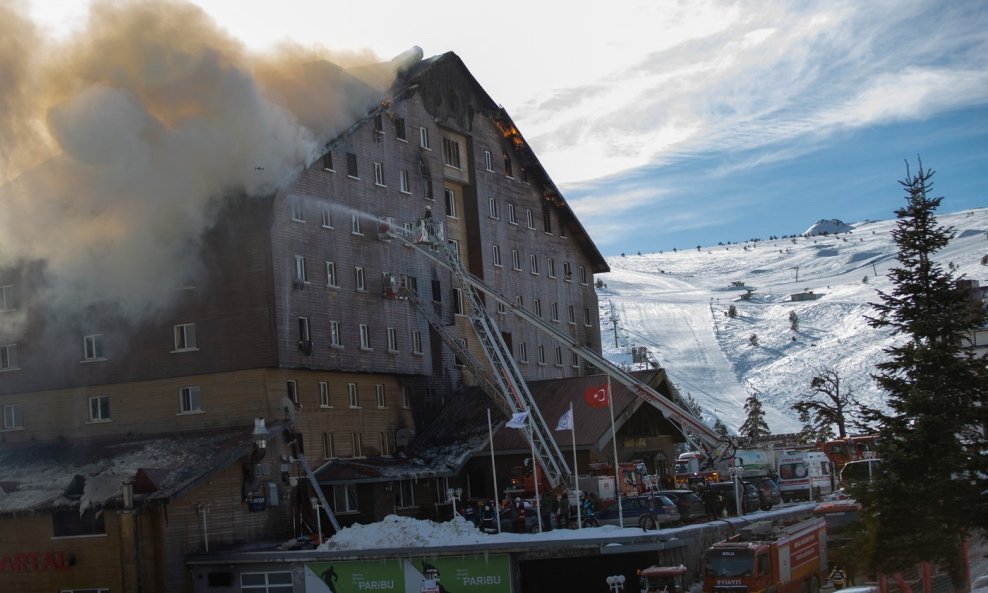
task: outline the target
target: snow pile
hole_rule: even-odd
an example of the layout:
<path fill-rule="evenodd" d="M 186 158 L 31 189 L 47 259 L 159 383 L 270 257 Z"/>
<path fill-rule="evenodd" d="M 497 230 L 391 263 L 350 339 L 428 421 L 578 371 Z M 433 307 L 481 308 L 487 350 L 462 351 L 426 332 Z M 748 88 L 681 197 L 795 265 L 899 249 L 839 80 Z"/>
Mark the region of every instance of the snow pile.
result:
<path fill-rule="evenodd" d="M 410 548 L 444 544 L 471 544 L 489 542 L 491 536 L 480 532 L 473 524 L 458 516 L 450 521 L 441 523 L 388 514 L 381 522 L 365 525 L 357 524 L 342 529 L 323 545 L 320 549 L 329 550 L 353 550 L 379 548 Z"/>
<path fill-rule="evenodd" d="M 819 220 L 803 233 L 803 237 L 822 235 L 831 235 L 841 233 L 847 233 L 852 231 L 853 227 L 838 219 L 831 219 L 829 220 Z"/>

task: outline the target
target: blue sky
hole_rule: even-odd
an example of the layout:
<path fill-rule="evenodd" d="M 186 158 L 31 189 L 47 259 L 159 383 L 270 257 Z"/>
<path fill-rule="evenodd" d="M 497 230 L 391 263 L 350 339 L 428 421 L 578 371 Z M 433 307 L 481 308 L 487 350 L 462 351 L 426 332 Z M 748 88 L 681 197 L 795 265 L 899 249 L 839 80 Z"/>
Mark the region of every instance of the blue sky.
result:
<path fill-rule="evenodd" d="M 944 196 L 944 212 L 988 205 L 988 3 L 981 1 L 885 0 L 755 1 L 705 0 L 624 0 L 608 3 L 574 0 L 564 5 L 504 0 L 496 5 L 457 5 L 430 0 L 413 3 L 391 0 L 370 3 L 293 0 L 261 4 L 219 0 L 196 0 L 220 30 L 255 52 L 264 52 L 286 41 L 342 53 L 367 51 L 386 59 L 418 44 L 428 56 L 454 50 L 492 97 L 507 109 L 604 254 L 659 251 L 800 232 L 822 217 L 852 221 L 892 217 L 903 198 L 898 183 L 918 154 L 936 171 L 937 193 Z M 86 29 L 87 4 L 73 0 L 34 0 L 30 17 L 57 37 Z"/>

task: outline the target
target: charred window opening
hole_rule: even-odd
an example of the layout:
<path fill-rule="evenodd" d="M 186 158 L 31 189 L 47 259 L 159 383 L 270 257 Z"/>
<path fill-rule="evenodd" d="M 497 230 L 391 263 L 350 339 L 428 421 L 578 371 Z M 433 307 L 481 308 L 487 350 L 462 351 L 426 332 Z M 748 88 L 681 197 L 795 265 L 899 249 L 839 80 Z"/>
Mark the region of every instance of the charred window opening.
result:
<path fill-rule="evenodd" d="M 357 156 L 353 153 L 346 153 L 347 165 L 347 175 L 354 178 L 359 178 L 358 171 Z"/>
<path fill-rule="evenodd" d="M 382 115 L 379 113 L 373 117 L 373 130 L 376 136 L 383 135 L 383 122 Z"/>
<path fill-rule="evenodd" d="M 406 133 L 405 118 L 396 117 L 394 120 L 395 135 L 398 140 L 407 141 Z"/>
<path fill-rule="evenodd" d="M 333 163 L 333 159 L 332 152 L 327 152 L 323 157 L 322 163 L 324 171 L 331 171 L 331 172 L 335 171 Z"/>
<path fill-rule="evenodd" d="M 552 233 L 552 229 L 551 212 L 547 209 L 543 211 L 543 228 L 544 232 L 548 233 Z"/>
<path fill-rule="evenodd" d="M 52 515 L 53 523 L 53 537 L 74 537 L 92 535 L 106 535 L 106 529 L 101 506 L 98 511 L 90 508 L 80 513 L 78 507 L 66 510 L 55 510 Z"/>
<path fill-rule="evenodd" d="M 511 159 L 509 155 L 505 153 L 503 157 L 504 161 L 504 174 L 509 177 L 513 177 L 512 164 Z"/>

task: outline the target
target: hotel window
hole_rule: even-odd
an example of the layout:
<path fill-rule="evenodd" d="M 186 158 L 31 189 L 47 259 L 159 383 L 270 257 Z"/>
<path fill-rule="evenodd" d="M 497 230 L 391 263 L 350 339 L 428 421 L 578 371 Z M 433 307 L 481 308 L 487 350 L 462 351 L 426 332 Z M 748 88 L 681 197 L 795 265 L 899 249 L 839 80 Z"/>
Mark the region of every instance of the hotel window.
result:
<path fill-rule="evenodd" d="M 532 210 L 528 209 L 526 210 L 527 224 L 527 225 L 529 229 L 535 229 L 534 223 L 534 219 L 533 215 Z"/>
<path fill-rule="evenodd" d="M 333 434 L 329 432 L 322 433 L 322 437 L 323 459 L 329 459 L 335 457 L 334 450 Z"/>
<path fill-rule="evenodd" d="M 398 486 L 395 490 L 395 506 L 398 508 L 414 508 L 416 505 L 414 495 L 415 480 L 399 480 Z"/>
<path fill-rule="evenodd" d="M 362 235 L 360 217 L 358 213 L 351 213 L 351 233 L 357 235 Z"/>
<path fill-rule="evenodd" d="M 444 164 L 457 169 L 461 169 L 460 150 L 459 143 L 454 140 L 444 137 L 442 140 Z"/>
<path fill-rule="evenodd" d="M 576 321 L 575 310 L 575 306 L 571 304 L 568 307 L 568 323 L 575 326 Z"/>
<path fill-rule="evenodd" d="M 365 291 L 366 289 L 364 270 L 362 266 L 357 266 L 354 268 L 355 278 L 355 291 Z"/>
<path fill-rule="evenodd" d="M 517 223 L 516 214 L 514 205 L 510 203 L 507 203 L 508 223 L 516 225 Z"/>
<path fill-rule="evenodd" d="M 190 413 L 202 411 L 201 392 L 199 386 L 190 386 L 180 388 L 180 413 Z"/>
<path fill-rule="evenodd" d="M 528 363 L 527 345 L 526 342 L 521 342 L 519 345 L 519 361 L 522 363 Z"/>
<path fill-rule="evenodd" d="M 586 272 L 586 268 L 582 265 L 580 265 L 579 267 L 580 283 L 586 285 L 588 282 L 587 274 Z"/>
<path fill-rule="evenodd" d="M 104 395 L 102 396 L 94 396 L 89 398 L 89 422 L 105 422 L 111 420 L 110 413 L 110 400 L 109 396 Z"/>
<path fill-rule="evenodd" d="M 303 209 L 301 199 L 292 197 L 294 198 L 290 198 L 291 212 L 291 220 L 298 222 L 304 222 Z"/>
<path fill-rule="evenodd" d="M 320 407 L 326 408 L 331 407 L 330 400 L 328 383 L 323 381 L 318 382 L 320 402 Z"/>
<path fill-rule="evenodd" d="M 451 253 L 455 259 L 455 261 L 460 261 L 460 253 L 459 244 L 458 240 L 452 239 L 448 240 L 449 249 Z"/>
<path fill-rule="evenodd" d="M 13 285 L 0 286 L 0 312 L 13 311 L 15 310 L 14 294 L 13 289 Z"/>
<path fill-rule="evenodd" d="M 584 322 L 585 326 L 590 327 L 591 327 L 592 323 L 591 322 L 591 311 L 589 307 L 585 307 L 584 310 Z"/>
<path fill-rule="evenodd" d="M 513 270 L 521 270 L 519 252 L 515 249 L 511 249 L 512 265 Z"/>
<path fill-rule="evenodd" d="M 295 380 L 286 380 L 286 395 L 294 404 L 298 405 L 299 403 L 297 384 Z"/>
<path fill-rule="evenodd" d="M 17 363 L 17 353 L 16 344 L 9 344 L 5 345 L 0 345 L 0 371 L 16 370 L 18 368 Z"/>
<path fill-rule="evenodd" d="M 426 149 L 430 149 L 429 134 L 428 129 L 424 127 L 420 127 L 420 146 Z"/>
<path fill-rule="evenodd" d="M 580 359 L 578 355 L 574 352 L 573 351 L 571 358 L 571 366 L 574 368 L 579 368 L 580 364 Z"/>
<path fill-rule="evenodd" d="M 406 194 L 410 194 L 409 176 L 408 171 L 404 169 L 400 169 L 399 174 L 399 192 Z"/>
<path fill-rule="evenodd" d="M 327 287 L 336 288 L 338 287 L 337 282 L 335 266 L 335 263 L 330 261 L 325 261 L 326 269 L 326 274 L 327 280 L 326 285 Z"/>
<path fill-rule="evenodd" d="M 496 306 L 497 313 L 501 314 L 505 314 L 507 311 L 506 306 L 503 302 L 499 301 L 497 301 L 497 308 Z"/>
<path fill-rule="evenodd" d="M 411 396 L 410 387 L 406 385 L 401 385 L 401 395 L 402 407 L 406 409 L 411 408 Z"/>
<path fill-rule="evenodd" d="M 356 383 L 347 383 L 348 404 L 350 408 L 359 408 L 359 400 L 357 387 Z"/>
<path fill-rule="evenodd" d="M 512 168 L 512 164 L 511 159 L 509 155 L 505 153 L 503 156 L 504 174 L 508 177 L 512 177 L 513 173 Z"/>
<path fill-rule="evenodd" d="M 335 513 L 359 513 L 356 484 L 352 484 L 333 485 L 333 509 Z"/>
<path fill-rule="evenodd" d="M 493 265 L 497 267 L 502 267 L 501 254 L 499 245 L 494 244 L 496 245 L 492 245 L 492 257 Z"/>
<path fill-rule="evenodd" d="M 378 186 L 385 186 L 383 164 L 378 162 L 374 162 L 374 168 L 375 184 Z"/>
<path fill-rule="evenodd" d="M 535 254 L 530 254 L 530 270 L 531 274 L 535 275 L 539 275 L 539 268 L 538 259 Z"/>
<path fill-rule="evenodd" d="M 497 199 L 493 197 L 489 197 L 489 216 L 494 219 L 499 219 L 499 211 Z"/>
<path fill-rule="evenodd" d="M 330 320 L 330 346 L 336 348 L 342 348 L 339 322 L 336 320 Z"/>
<path fill-rule="evenodd" d="M 398 140 L 405 141 L 407 142 L 406 131 L 405 119 L 400 117 L 395 117 L 394 120 L 395 135 Z"/>
<path fill-rule="evenodd" d="M 305 355 L 311 355 L 312 349 L 310 328 L 309 319 L 306 317 L 298 317 L 299 337 L 299 341 L 298 346 L 301 353 Z"/>
<path fill-rule="evenodd" d="M 379 434 L 379 440 L 380 454 L 383 456 L 389 456 L 393 454 L 393 450 L 391 444 L 391 439 L 389 433 L 385 431 L 381 431 Z"/>
<path fill-rule="evenodd" d="M 357 161 L 357 156 L 353 153 L 346 153 L 347 167 L 347 175 L 352 178 L 359 179 Z"/>
<path fill-rule="evenodd" d="M 71 508 L 63 510 L 56 509 L 52 511 L 52 534 L 54 538 L 89 536 L 106 536 L 105 518 L 106 514 L 97 509 L 94 505 L 81 512 L 79 508 Z M 58 589 L 63 593 L 109 593 L 109 589 L 103 588 L 89 588 L 85 589 Z M 82 497 L 80 493 L 71 497 L 77 500 Z"/>
<path fill-rule="evenodd" d="M 523 165 L 520 169 L 521 173 L 520 178 L 522 182 L 527 183 L 529 182 L 529 179 L 528 168 L 524 166 Z"/>
<path fill-rule="evenodd" d="M 397 330 L 392 327 L 388 327 L 387 330 L 388 352 L 398 352 L 398 347 Z"/>
<path fill-rule="evenodd" d="M 547 273 L 548 277 L 552 278 L 556 277 L 555 271 L 555 267 L 553 258 L 547 258 Z"/>
<path fill-rule="evenodd" d="M 487 171 L 493 172 L 492 155 L 489 150 L 485 150 L 484 155 L 485 167 Z"/>
<path fill-rule="evenodd" d="M 178 324 L 173 327 L 174 339 L 174 352 L 197 350 L 196 326 L 193 322 L 188 324 Z"/>
<path fill-rule="evenodd" d="M 452 218 L 457 218 L 456 204 L 455 195 L 454 191 L 449 189 L 444 189 L 444 195 L 446 211 L 446 216 Z"/>
<path fill-rule="evenodd" d="M 88 361 L 97 360 L 105 360 L 103 335 L 99 334 L 84 336 L 84 359 Z"/>
<path fill-rule="evenodd" d="M 467 348 L 466 340 L 461 338 L 454 338 L 458 348 L 454 350 L 454 365 L 457 367 L 463 367 L 465 366 L 463 361 L 460 357 L 458 352 L 468 349 Z"/>
<path fill-rule="evenodd" d="M 551 217 L 550 211 L 546 210 L 543 214 L 543 220 L 544 232 L 552 234 Z"/>
<path fill-rule="evenodd" d="M 516 306 L 520 308 L 524 306 L 523 303 L 523 299 L 522 295 L 517 295 L 515 301 L 516 299 Z"/>
<path fill-rule="evenodd" d="M 2 406 L 3 418 L 3 430 L 9 430 L 24 428 L 22 412 L 20 404 L 5 404 Z"/>
<path fill-rule="evenodd" d="M 354 432 L 352 435 L 352 453 L 354 457 L 363 457 L 362 446 L 362 434 L 358 432 Z"/>
<path fill-rule="evenodd" d="M 306 283 L 307 279 L 305 257 L 301 255 L 294 255 L 295 265 L 295 276 L 296 286 L 300 287 Z"/>
<path fill-rule="evenodd" d="M 377 135 L 383 135 L 383 120 L 382 115 L 379 113 L 373 117 L 373 132 Z"/>
<path fill-rule="evenodd" d="M 385 386 L 382 384 L 375 384 L 375 392 L 376 404 L 378 408 L 386 408 Z"/>
<path fill-rule="evenodd" d="M 452 301 L 454 313 L 457 315 L 464 315 L 464 308 L 462 294 L 462 290 L 459 288 L 452 288 Z"/>
<path fill-rule="evenodd" d="M 560 367 L 563 366 L 563 357 L 562 350 L 560 346 L 555 346 L 554 350 L 555 360 L 555 365 Z"/>
<path fill-rule="evenodd" d="M 538 365 L 543 366 L 546 364 L 544 345 L 540 344 L 537 347 L 538 361 Z"/>
<path fill-rule="evenodd" d="M 332 152 L 327 152 L 324 156 L 322 162 L 324 171 L 328 171 L 335 172 L 333 164 Z"/>
<path fill-rule="evenodd" d="M 563 267 L 564 277 L 564 281 L 568 282 L 572 282 L 572 277 L 571 264 L 568 262 L 564 262 Z"/>
<path fill-rule="evenodd" d="M 534 312 L 538 317 L 542 317 L 542 308 L 540 299 L 536 298 L 533 302 L 533 306 Z"/>
<path fill-rule="evenodd" d="M 369 331 L 369 326 L 366 324 L 359 324 L 359 330 L 360 346 L 361 350 L 371 350 Z"/>
<path fill-rule="evenodd" d="M 323 205 L 321 213 L 321 226 L 324 228 L 333 228 L 332 213 L 331 209 L 328 205 Z"/>
<path fill-rule="evenodd" d="M 412 342 L 412 352 L 415 354 L 423 354 L 422 334 L 420 330 L 412 330 L 411 334 Z"/>
<path fill-rule="evenodd" d="M 552 321 L 557 322 L 559 321 L 558 303 L 553 300 L 550 304 L 550 313 Z"/>

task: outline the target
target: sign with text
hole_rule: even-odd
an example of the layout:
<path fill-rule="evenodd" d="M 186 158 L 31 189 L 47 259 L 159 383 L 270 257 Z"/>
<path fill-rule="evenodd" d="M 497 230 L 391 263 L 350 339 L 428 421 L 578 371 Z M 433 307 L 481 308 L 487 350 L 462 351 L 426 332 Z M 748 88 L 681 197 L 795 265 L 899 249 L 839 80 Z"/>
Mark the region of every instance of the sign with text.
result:
<path fill-rule="evenodd" d="M 357 593 L 367 591 L 399 593 L 510 593 L 510 562 L 507 555 L 439 557 L 416 559 L 392 559 L 310 563 L 306 565 L 306 593 Z"/>

